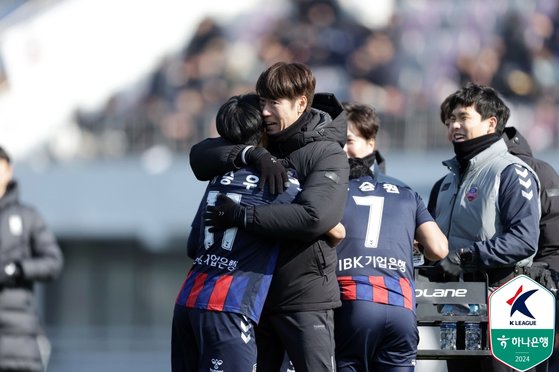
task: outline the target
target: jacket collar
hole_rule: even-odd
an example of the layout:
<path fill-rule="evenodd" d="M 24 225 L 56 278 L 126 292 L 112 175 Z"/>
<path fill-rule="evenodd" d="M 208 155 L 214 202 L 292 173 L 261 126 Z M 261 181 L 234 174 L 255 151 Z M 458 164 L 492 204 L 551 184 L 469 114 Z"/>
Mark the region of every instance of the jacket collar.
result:
<path fill-rule="evenodd" d="M 503 139 L 499 139 L 499 140 L 469 160 L 469 165 L 467 169 L 471 171 L 477 169 L 477 167 L 485 163 L 494 158 L 496 155 L 508 152 L 508 148 Z M 451 159 L 443 161 L 443 164 L 449 168 L 453 172 L 459 174 L 459 163 L 456 157 L 454 157 Z"/>
<path fill-rule="evenodd" d="M 319 141 L 336 141 L 342 148 L 345 144 L 347 136 L 347 127 L 345 111 L 340 113 L 334 120 L 324 111 L 313 108 L 301 116 L 294 124 L 282 131 L 268 136 L 268 148 L 271 153 L 278 157 L 284 157 L 309 143 Z"/>
<path fill-rule="evenodd" d="M 503 132 L 502 136 L 507 146 L 510 153 L 514 155 L 522 155 L 532 157 L 533 155 L 532 151 L 526 139 L 519 133 L 515 127 L 506 127 Z"/>

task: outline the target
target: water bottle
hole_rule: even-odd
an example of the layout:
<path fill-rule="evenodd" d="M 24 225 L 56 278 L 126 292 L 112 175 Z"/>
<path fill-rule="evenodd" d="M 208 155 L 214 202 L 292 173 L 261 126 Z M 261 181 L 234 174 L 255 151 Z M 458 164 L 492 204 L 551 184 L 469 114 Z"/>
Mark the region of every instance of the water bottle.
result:
<path fill-rule="evenodd" d="M 442 350 L 456 350 L 457 326 L 456 322 L 443 321 L 440 325 L 440 346 Z"/>
<path fill-rule="evenodd" d="M 468 315 L 471 315 L 476 316 L 480 315 L 481 311 L 480 310 L 480 305 L 478 304 L 469 304 L 469 311 Z"/>
<path fill-rule="evenodd" d="M 482 337 L 481 332 L 481 325 L 477 322 L 465 322 L 465 350 L 481 350 L 481 341 Z"/>
<path fill-rule="evenodd" d="M 465 330 L 465 350 L 481 350 L 481 340 L 482 336 L 481 331 L 481 326 L 479 322 L 469 321 L 464 324 Z M 468 315 L 479 316 L 484 311 L 479 304 L 469 304 L 470 311 Z"/>

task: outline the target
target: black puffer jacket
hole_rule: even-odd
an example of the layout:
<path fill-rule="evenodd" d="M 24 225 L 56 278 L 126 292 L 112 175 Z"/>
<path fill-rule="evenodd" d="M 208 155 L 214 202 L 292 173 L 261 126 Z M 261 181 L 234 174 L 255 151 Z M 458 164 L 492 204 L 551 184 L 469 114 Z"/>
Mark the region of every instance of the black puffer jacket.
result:
<path fill-rule="evenodd" d="M 18 262 L 22 270 L 21 278 L 0 284 L 0 369 L 35 371 L 43 371 L 41 360 L 36 339 L 40 328 L 36 312 L 33 295 L 33 283 L 54 278 L 61 271 L 63 264 L 63 257 L 54 237 L 48 230 L 40 216 L 33 208 L 23 205 L 19 202 L 19 194 L 16 182 L 11 182 L 4 196 L 0 198 L 0 268 L 11 262 Z"/>
<path fill-rule="evenodd" d="M 506 127 L 502 136 L 506 143 L 510 153 L 518 157 L 528 164 L 536 172 L 541 184 L 541 209 L 542 213 L 540 221 L 540 236 L 538 246 L 538 251 L 534 261 L 540 261 L 547 262 L 554 271 L 559 272 L 559 176 L 552 166 L 544 161 L 533 157 L 531 149 L 525 138 L 519 133 L 515 127 Z"/>
<path fill-rule="evenodd" d="M 334 121 L 325 111 L 312 109 L 287 129 L 269 138 L 269 150 L 289 167 L 294 168 L 303 189 L 292 205 L 257 206 L 248 217 L 247 229 L 256 233 L 281 239 L 282 247 L 264 310 L 271 312 L 294 311 L 309 311 L 335 308 L 341 305 L 335 272 L 337 261 L 336 250 L 328 244 L 324 234 L 337 224 L 343 216 L 346 201 L 349 172 L 349 164 L 343 148 L 346 138 L 346 114 L 338 111 Z M 207 180 L 218 174 L 234 169 L 234 161 L 245 146 L 229 145 L 224 139 L 207 139 L 191 148 L 190 162 L 197 179 Z"/>

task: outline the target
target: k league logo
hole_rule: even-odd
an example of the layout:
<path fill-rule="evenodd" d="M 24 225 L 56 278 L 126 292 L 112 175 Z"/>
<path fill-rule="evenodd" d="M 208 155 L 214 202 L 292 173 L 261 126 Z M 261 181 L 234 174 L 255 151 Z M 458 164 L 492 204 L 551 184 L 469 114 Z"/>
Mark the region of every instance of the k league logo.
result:
<path fill-rule="evenodd" d="M 489 297 L 489 325 L 491 349 L 492 355 L 501 362 L 520 371 L 525 371 L 541 363 L 551 356 L 553 350 L 555 315 L 555 297 L 550 291 L 532 279 L 524 275 L 519 275 L 495 290 Z"/>
<path fill-rule="evenodd" d="M 526 302 L 532 295 L 538 291 L 538 289 L 533 289 L 522 293 L 523 287 L 521 284 L 514 296 L 507 301 L 507 304 L 511 305 L 510 316 L 512 317 L 517 311 L 525 316 L 529 318 L 534 319 L 533 324 L 531 321 L 527 324 L 515 324 L 518 325 L 536 325 L 535 317 L 532 314 L 528 308 Z M 514 325 L 512 319 L 510 325 Z"/>

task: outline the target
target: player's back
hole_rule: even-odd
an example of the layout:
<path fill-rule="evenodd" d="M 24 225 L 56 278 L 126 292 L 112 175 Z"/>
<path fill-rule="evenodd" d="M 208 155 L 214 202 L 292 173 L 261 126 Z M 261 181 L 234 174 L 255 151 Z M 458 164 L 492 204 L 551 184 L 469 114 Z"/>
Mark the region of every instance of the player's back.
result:
<path fill-rule="evenodd" d="M 177 298 L 177 303 L 190 307 L 219 311 L 228 311 L 241 313 L 256 321 L 259 317 L 277 260 L 279 246 L 276 240 L 270 239 L 250 233 L 238 228 L 231 228 L 224 231 L 212 232 L 204 226 L 203 213 L 208 205 L 214 204 L 218 194 L 224 194 L 243 206 L 252 206 L 264 204 L 290 203 L 298 193 L 298 181 L 290 176 L 290 185 L 286 191 L 279 195 L 272 195 L 266 190 L 257 190 L 258 176 L 253 169 L 242 169 L 216 178 L 209 184 L 192 225 L 191 234 L 189 238 L 189 253 L 193 258 L 193 265 Z"/>
<path fill-rule="evenodd" d="M 350 180 L 348 198 L 342 223 L 346 229 L 346 237 L 337 248 L 338 258 L 337 273 L 342 292 L 342 299 L 359 299 L 410 307 L 413 301 L 413 260 L 412 255 L 414 234 L 418 226 L 428 220 L 432 220 L 418 194 L 408 187 L 395 185 L 391 183 L 376 181 L 369 175 Z M 383 291 L 386 295 L 376 296 Z"/>

